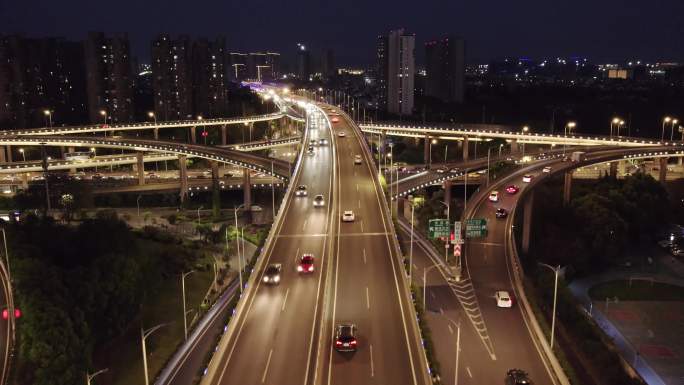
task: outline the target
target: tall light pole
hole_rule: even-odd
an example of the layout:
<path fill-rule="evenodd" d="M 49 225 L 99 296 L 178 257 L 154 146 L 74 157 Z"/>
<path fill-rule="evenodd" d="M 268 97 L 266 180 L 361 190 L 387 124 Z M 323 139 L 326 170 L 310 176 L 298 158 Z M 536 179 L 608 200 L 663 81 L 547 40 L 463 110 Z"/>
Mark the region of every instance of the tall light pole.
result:
<path fill-rule="evenodd" d="M 553 349 L 555 329 L 556 308 L 557 300 L 558 278 L 559 276 L 560 266 L 554 267 L 544 263 L 539 263 L 539 265 L 550 269 L 554 272 L 555 278 L 554 291 L 554 295 L 552 315 L 552 323 L 551 328 L 550 345 L 551 349 Z"/>
<path fill-rule="evenodd" d="M 243 283 L 242 272 L 244 264 L 244 260 L 241 268 L 240 261 L 241 257 L 240 252 L 239 238 L 238 219 L 237 214 L 238 210 L 244 207 L 244 203 L 240 205 L 235 207 L 234 208 L 235 225 L 236 237 L 236 245 L 238 256 L 239 273 L 240 291 L 241 295 L 243 291 Z M 226 236 L 226 243 L 227 241 L 227 234 Z"/>
<path fill-rule="evenodd" d="M 487 179 L 486 186 L 490 185 L 489 184 L 490 178 L 490 157 L 491 147 L 489 147 L 487 151 Z"/>
<path fill-rule="evenodd" d="M 620 124 L 619 123 L 621 118 L 615 117 L 611 120 L 610 129 L 610 136 L 612 139 L 613 133 L 613 129 L 614 125 Z"/>
<path fill-rule="evenodd" d="M 454 385 L 458 385 L 459 358 L 460 350 L 460 323 L 458 323 L 453 320 L 447 316 L 443 314 L 442 315 L 443 317 L 451 323 L 457 328 L 456 343 L 455 362 Z"/>
<path fill-rule="evenodd" d="M 148 117 L 153 119 L 155 125 L 157 125 L 157 122 L 156 115 L 153 111 L 149 111 L 148 113 Z"/>
<path fill-rule="evenodd" d="M 625 124 L 624 120 L 620 120 L 618 123 L 617 130 L 617 136 L 620 137 L 620 130 L 624 125 Z"/>
<path fill-rule="evenodd" d="M 50 129 L 51 127 L 52 129 L 52 121 L 51 117 L 52 115 L 52 111 L 48 109 L 46 109 L 43 111 L 45 116 L 47 116 Z"/>
<path fill-rule="evenodd" d="M 143 360 L 144 371 L 145 381 L 145 385 L 149 385 L 148 371 L 146 353 L 146 345 L 145 341 L 147 337 L 148 337 L 153 333 L 162 327 L 168 325 L 168 323 L 164 323 L 155 326 L 149 329 L 145 330 L 141 327 L 141 340 Z"/>
<path fill-rule="evenodd" d="M 25 150 L 22 148 L 20 148 L 19 151 L 21 153 L 23 160 L 23 162 L 26 162 L 25 154 Z"/>
<path fill-rule="evenodd" d="M 432 145 L 438 143 L 437 139 L 432 139 L 430 142 L 429 151 L 428 168 L 431 168 L 432 158 L 431 153 Z"/>
<path fill-rule="evenodd" d="M 203 205 L 201 206 L 197 209 L 198 227 L 201 223 L 201 221 L 200 210 L 203 209 Z"/>
<path fill-rule="evenodd" d="M 137 215 L 139 219 L 140 216 L 140 206 L 139 202 L 141 198 L 141 194 L 140 196 L 139 194 L 136 200 L 137 210 Z"/>
<path fill-rule="evenodd" d="M 409 271 L 408 276 L 409 280 L 409 284 L 411 284 L 412 276 L 412 265 L 413 267 L 412 260 L 413 254 L 414 232 L 414 217 L 415 203 L 411 200 L 409 200 L 409 201 L 411 205 L 411 223 L 410 244 L 409 267 Z"/>
<path fill-rule="evenodd" d="M 664 135 L 665 127 L 666 123 L 669 123 L 672 119 L 671 117 L 667 116 L 665 117 L 664 117 L 662 125 L 661 139 L 661 143 L 664 139 Z"/>
<path fill-rule="evenodd" d="M 567 123 L 566 122 L 564 136 L 568 136 L 567 135 L 572 133 L 572 130 L 576 127 L 576 123 L 573 121 L 571 121 Z M 564 157 L 566 152 L 567 143 L 564 143 L 563 152 Z"/>
<path fill-rule="evenodd" d="M 108 115 L 106 110 L 103 109 L 99 111 L 100 114 L 103 118 L 103 124 L 106 125 L 107 123 L 107 115 Z"/>
<path fill-rule="evenodd" d="M 195 272 L 193 271 L 195 270 L 191 270 L 185 273 L 182 273 L 181 278 L 182 290 L 183 312 L 183 316 L 184 332 L 185 340 L 187 340 L 187 327 L 186 306 L 185 284 L 185 277 Z"/>
<path fill-rule="evenodd" d="M 98 375 L 99 375 L 108 371 L 108 367 L 104 369 L 100 370 L 92 374 L 88 374 L 90 373 L 86 372 L 87 385 L 91 385 L 91 383 L 92 379 Z"/>
<path fill-rule="evenodd" d="M 272 195 L 272 219 L 275 223 L 275 184 L 273 179 L 275 175 L 274 172 L 274 163 L 275 162 L 271 161 L 271 175 L 272 181 L 271 179 Z"/>
<path fill-rule="evenodd" d="M 671 123 L 671 139 L 669 140 L 673 141 L 674 129 L 675 125 L 677 125 L 678 121 L 677 119 L 673 119 Z"/>

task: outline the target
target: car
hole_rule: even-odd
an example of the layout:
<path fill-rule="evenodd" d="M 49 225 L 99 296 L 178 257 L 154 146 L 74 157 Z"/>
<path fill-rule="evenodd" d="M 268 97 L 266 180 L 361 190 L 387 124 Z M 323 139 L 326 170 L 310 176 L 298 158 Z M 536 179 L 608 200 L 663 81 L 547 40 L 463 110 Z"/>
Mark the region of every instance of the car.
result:
<path fill-rule="evenodd" d="M 97 173 L 93 174 L 91 178 L 94 180 L 98 180 L 103 179 L 103 175 L 100 173 Z"/>
<path fill-rule="evenodd" d="M 505 308 L 509 308 L 512 307 L 512 300 L 508 292 L 506 291 L 496 291 L 495 294 L 496 303 L 497 307 Z"/>
<path fill-rule="evenodd" d="M 503 208 L 498 208 L 495 212 L 496 219 L 497 218 L 506 218 L 508 214 L 507 211 Z"/>
<path fill-rule="evenodd" d="M 329 144 L 329 143 L 328 139 L 324 138 L 320 138 L 322 139 L 319 139 L 319 145 L 324 146 Z"/>
<path fill-rule="evenodd" d="M 552 169 L 550 168 L 552 167 L 547 166 L 543 168 L 542 171 L 544 173 L 550 173 Z"/>
<path fill-rule="evenodd" d="M 310 147 L 315 146 L 319 143 L 318 142 L 316 139 L 311 139 L 310 142 Z"/>
<path fill-rule="evenodd" d="M 250 211 L 255 212 L 259 212 L 263 211 L 262 207 L 258 205 L 251 205 L 250 210 Z"/>
<path fill-rule="evenodd" d="M 499 198 L 499 194 L 498 191 L 492 191 L 489 196 L 489 201 L 494 202 L 498 202 Z"/>
<path fill-rule="evenodd" d="M 355 218 L 354 212 L 351 210 L 347 210 L 343 212 L 342 219 L 343 222 L 354 222 Z"/>
<path fill-rule="evenodd" d="M 314 258 L 313 254 L 307 253 L 301 256 L 297 267 L 297 271 L 300 273 L 312 273 L 314 270 Z"/>
<path fill-rule="evenodd" d="M 455 168 L 452 168 L 448 171 L 451 173 L 456 173 L 460 172 L 460 169 L 457 167 L 453 167 Z"/>
<path fill-rule="evenodd" d="M 300 185 L 296 188 L 295 195 L 295 196 L 299 197 L 308 195 L 307 186 L 305 185 Z"/>
<path fill-rule="evenodd" d="M 508 194 L 515 194 L 519 191 L 519 187 L 515 185 L 510 185 L 506 187 L 505 190 Z"/>
<path fill-rule="evenodd" d="M 362 164 L 362 159 L 361 155 L 358 155 L 358 154 L 354 156 L 354 164 L 358 165 Z"/>
<path fill-rule="evenodd" d="M 338 134 L 338 137 L 342 138 L 346 136 L 346 133 L 344 131 L 340 131 Z"/>
<path fill-rule="evenodd" d="M 315 152 L 313 147 L 311 146 L 309 146 L 307 151 L 308 155 L 312 155 L 311 156 L 315 155 Z"/>
<path fill-rule="evenodd" d="M 282 264 L 278 263 L 274 263 L 268 265 L 264 273 L 263 280 L 264 283 L 273 284 L 279 284 L 281 278 L 280 276 L 282 268 Z"/>
<path fill-rule="evenodd" d="M 684 257 L 684 249 L 675 249 L 672 251 L 672 255 L 676 257 Z"/>
<path fill-rule="evenodd" d="M 341 352 L 353 352 L 357 350 L 357 344 L 356 333 L 357 329 L 354 324 L 340 324 L 336 326 L 335 332 L 335 336 L 334 345 L 336 351 Z"/>
<path fill-rule="evenodd" d="M 532 181 L 533 177 L 533 176 L 529 174 L 525 174 L 524 176 L 523 174 L 522 181 L 525 183 L 530 183 Z"/>
<path fill-rule="evenodd" d="M 526 372 L 520 369 L 512 369 L 507 372 L 505 382 L 506 385 L 528 385 L 533 384 Z"/>
<path fill-rule="evenodd" d="M 440 167 L 435 169 L 435 171 L 438 173 L 443 173 L 447 172 L 447 168 L 443 167 Z"/>
<path fill-rule="evenodd" d="M 323 195 L 319 194 L 320 195 L 316 195 L 313 201 L 314 208 L 315 207 L 321 207 L 325 206 L 325 200 Z"/>

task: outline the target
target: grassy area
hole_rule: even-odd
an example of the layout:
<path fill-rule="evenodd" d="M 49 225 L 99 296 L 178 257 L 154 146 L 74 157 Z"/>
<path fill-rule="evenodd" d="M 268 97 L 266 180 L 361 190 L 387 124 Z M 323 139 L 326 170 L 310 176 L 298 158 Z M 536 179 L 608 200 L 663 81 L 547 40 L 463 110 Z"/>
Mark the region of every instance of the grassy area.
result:
<path fill-rule="evenodd" d="M 169 277 L 159 291 L 148 297 L 142 309 L 144 327 L 149 328 L 162 323 L 169 323 L 147 338 L 146 345 L 148 356 L 148 369 L 151 382 L 183 340 L 184 334 L 182 315 L 182 308 L 181 285 L 179 277 Z M 107 348 L 107 356 L 101 366 L 109 368 L 113 385 L 124 385 L 142 383 L 144 377 L 142 363 L 140 337 L 140 331 L 139 327 L 133 327 L 120 339 Z M 213 281 L 213 270 L 197 271 L 191 275 L 187 276 L 185 281 L 187 309 L 195 309 L 188 316 L 188 326 L 191 319 L 196 316 L 200 304 Z M 201 262 L 212 263 L 208 260 Z"/>
<path fill-rule="evenodd" d="M 596 285 L 589 290 L 589 294 L 592 299 L 600 301 L 609 298 L 617 298 L 623 301 L 684 301 L 684 287 L 663 283 L 640 280 L 633 280 L 630 286 L 629 280 L 617 280 Z"/>

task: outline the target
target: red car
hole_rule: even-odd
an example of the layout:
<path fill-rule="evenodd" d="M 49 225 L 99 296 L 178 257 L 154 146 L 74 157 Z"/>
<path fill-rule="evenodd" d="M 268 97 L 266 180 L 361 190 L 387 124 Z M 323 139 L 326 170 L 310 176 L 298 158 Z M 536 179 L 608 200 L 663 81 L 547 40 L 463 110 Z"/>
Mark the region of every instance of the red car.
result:
<path fill-rule="evenodd" d="M 519 191 L 519 187 L 515 185 L 510 185 L 506 187 L 505 190 L 508 194 L 515 194 Z"/>
<path fill-rule="evenodd" d="M 311 254 L 303 254 L 300 259 L 299 266 L 298 264 L 297 270 L 298 272 L 303 273 L 312 273 L 314 270 L 314 256 Z"/>
<path fill-rule="evenodd" d="M 338 123 L 339 121 L 340 120 L 336 117 L 334 117 L 330 120 L 334 123 Z"/>

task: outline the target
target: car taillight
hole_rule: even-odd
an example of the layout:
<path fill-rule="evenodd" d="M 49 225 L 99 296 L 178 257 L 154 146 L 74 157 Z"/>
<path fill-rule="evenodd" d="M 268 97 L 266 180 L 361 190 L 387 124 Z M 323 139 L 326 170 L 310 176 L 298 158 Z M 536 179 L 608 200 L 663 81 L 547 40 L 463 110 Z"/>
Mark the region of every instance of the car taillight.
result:
<path fill-rule="evenodd" d="M 342 343 L 342 342 L 338 340 L 337 340 L 335 344 L 338 346 L 343 344 Z"/>
<path fill-rule="evenodd" d="M 355 341 L 354 339 L 353 342 L 352 340 L 350 344 L 352 345 L 356 345 L 357 343 L 356 339 Z"/>

